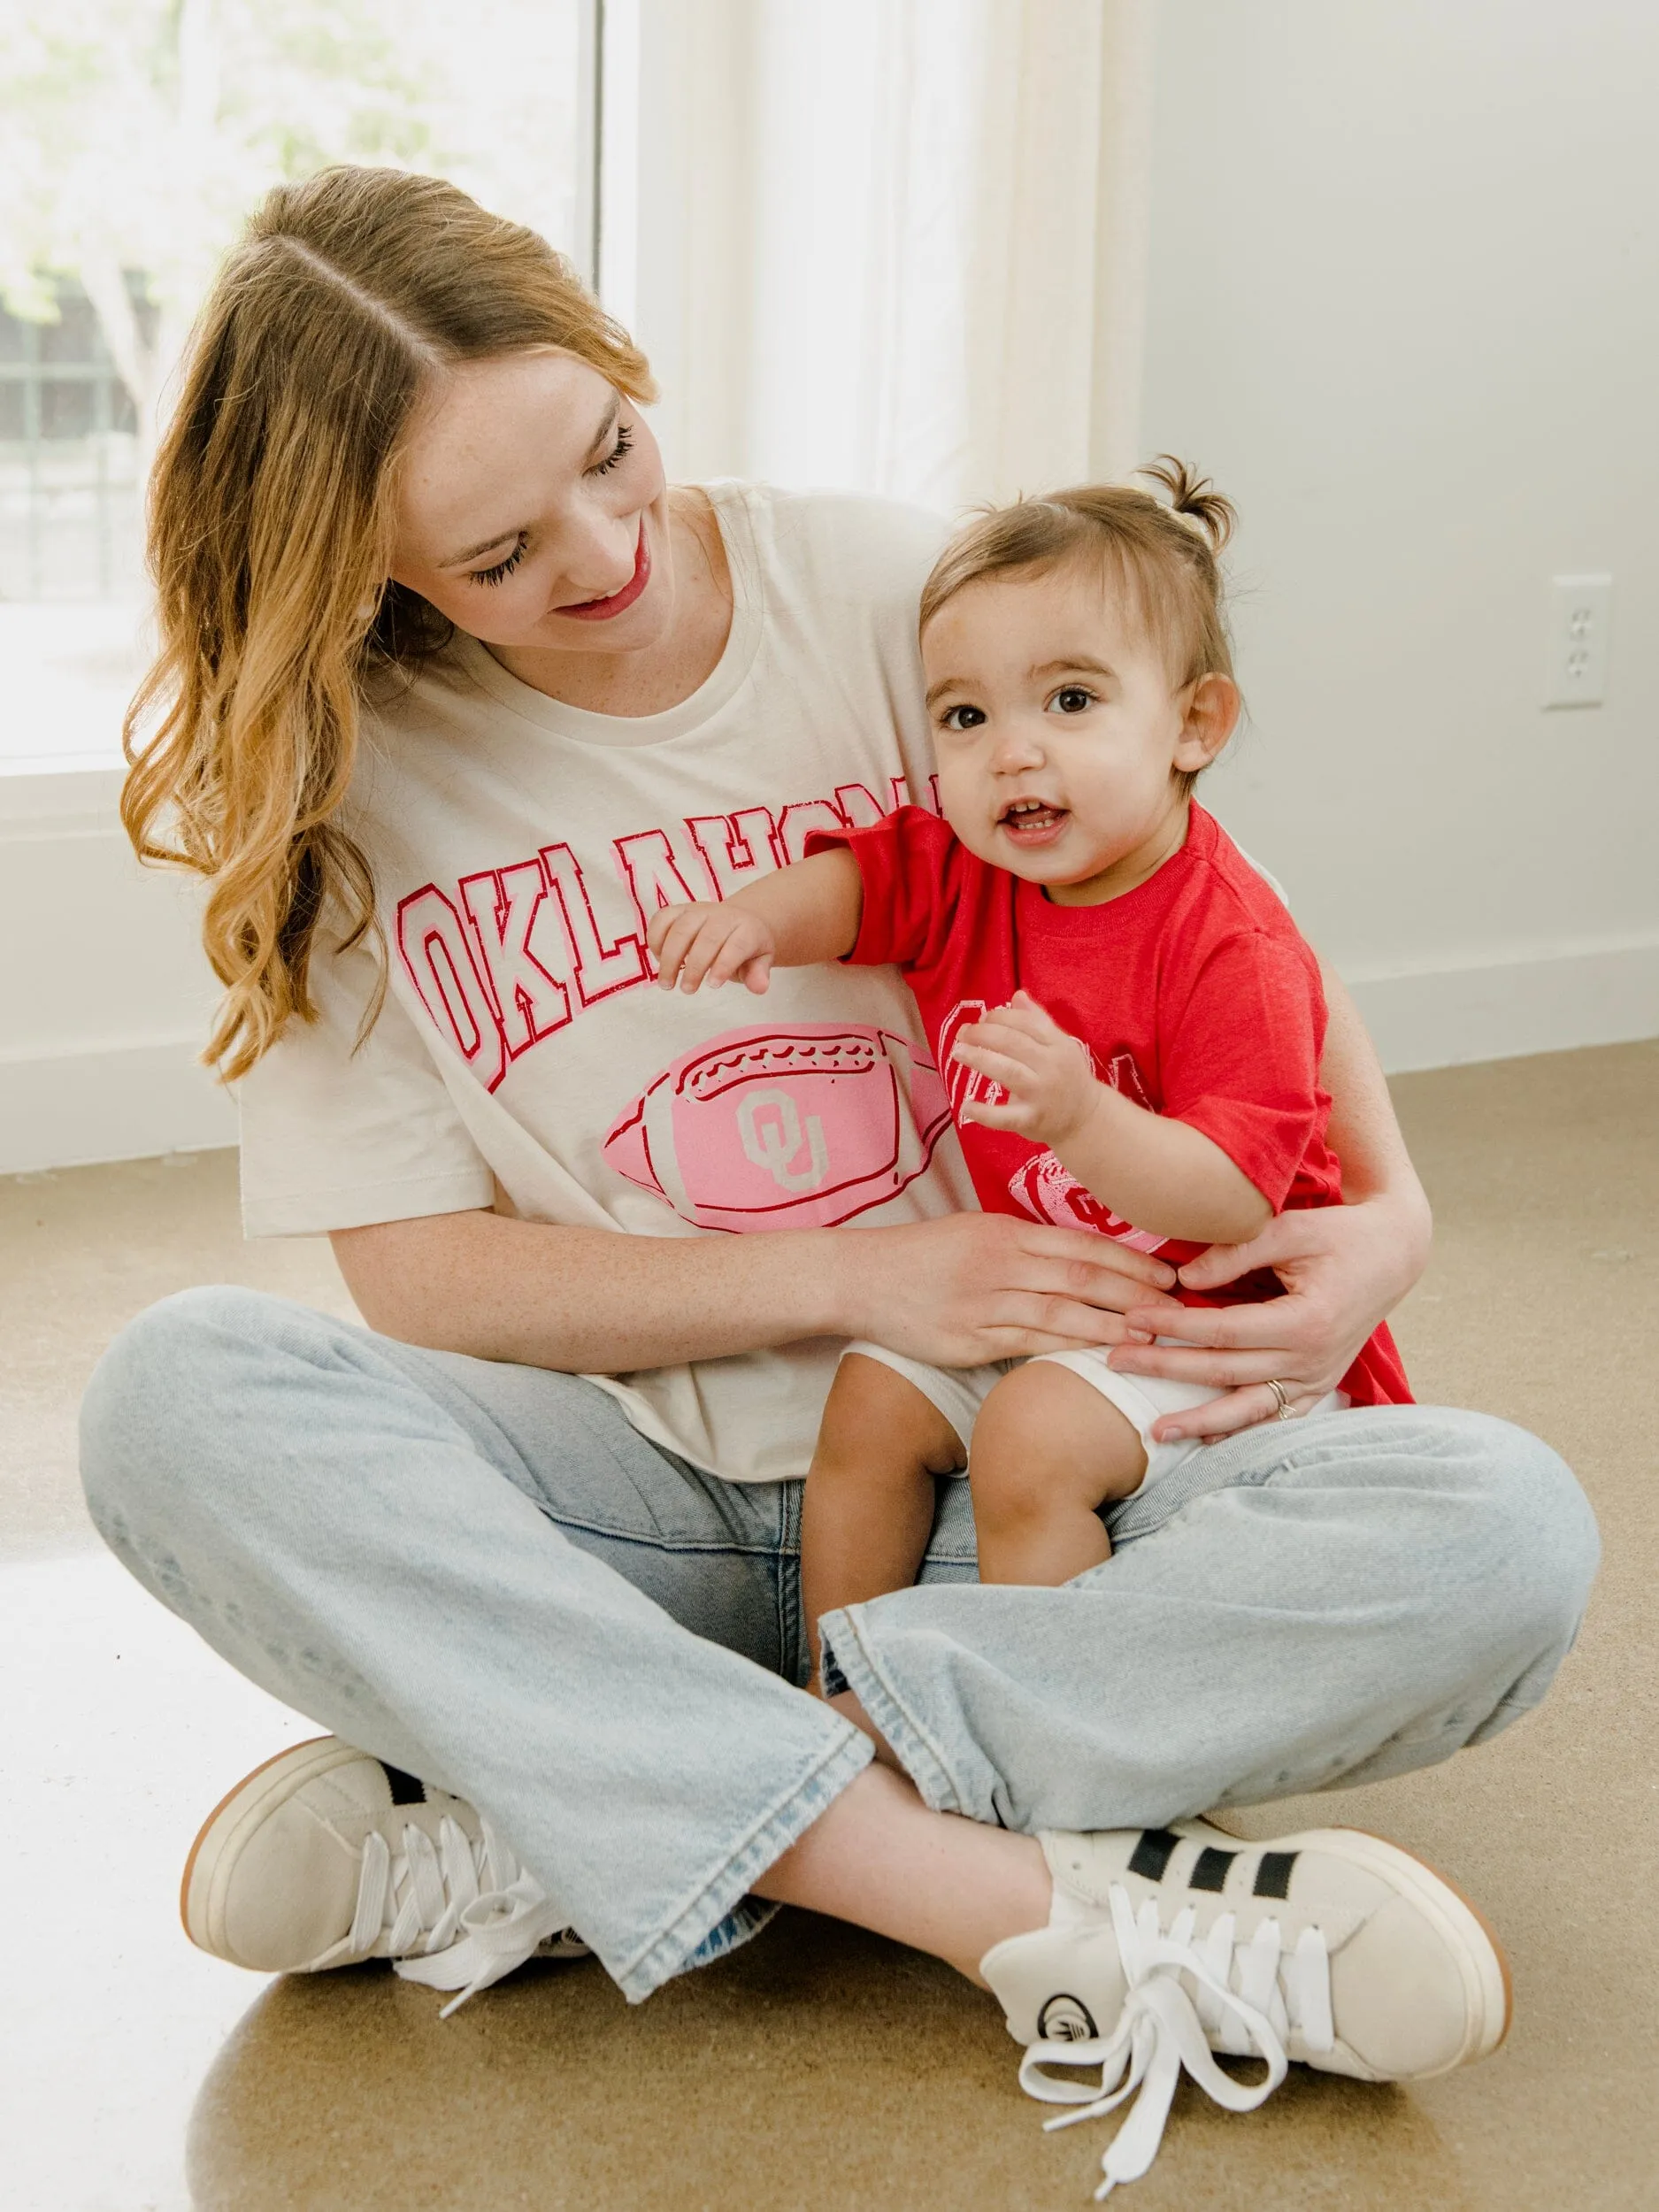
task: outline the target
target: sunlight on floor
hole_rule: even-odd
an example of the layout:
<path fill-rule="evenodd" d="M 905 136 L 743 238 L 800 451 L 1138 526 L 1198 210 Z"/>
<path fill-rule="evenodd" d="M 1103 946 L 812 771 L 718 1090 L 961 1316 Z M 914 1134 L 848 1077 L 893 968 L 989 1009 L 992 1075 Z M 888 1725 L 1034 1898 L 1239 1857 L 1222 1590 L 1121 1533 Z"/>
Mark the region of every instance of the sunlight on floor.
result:
<path fill-rule="evenodd" d="M 195 1829 L 237 1774 L 316 1728 L 237 1677 L 105 1555 L 87 1554 L 0 1563 L 0 1678 L 9 1687 L 0 1726 L 0 1759 L 10 1789 L 8 1985 L 3 2058 L 8 2103 L 31 2124 L 6 2128 L 7 2212 L 188 2212 L 184 2171 L 185 2128 L 198 2085 L 227 2037 L 267 1982 L 196 1952 L 156 1900 L 175 1892 Z"/>

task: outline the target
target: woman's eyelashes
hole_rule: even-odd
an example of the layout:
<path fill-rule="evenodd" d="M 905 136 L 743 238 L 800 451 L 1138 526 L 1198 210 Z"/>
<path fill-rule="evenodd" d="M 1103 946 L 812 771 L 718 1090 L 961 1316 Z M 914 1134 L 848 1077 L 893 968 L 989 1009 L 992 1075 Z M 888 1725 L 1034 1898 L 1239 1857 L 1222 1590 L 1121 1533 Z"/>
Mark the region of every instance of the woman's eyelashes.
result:
<path fill-rule="evenodd" d="M 472 572 L 470 580 L 477 584 L 491 586 L 499 585 L 518 566 L 525 557 L 528 541 L 526 534 L 519 532 L 513 551 L 501 562 L 487 569 Z"/>
<path fill-rule="evenodd" d="M 613 469 L 633 450 L 634 438 L 632 426 L 618 424 L 616 435 L 616 442 L 609 454 L 588 472 L 592 475 L 602 476 Z"/>
<path fill-rule="evenodd" d="M 488 568 L 472 572 L 469 580 L 476 584 L 493 587 L 501 584 L 524 561 L 528 547 L 528 534 L 522 531 L 518 534 L 513 550 L 502 561 Z M 634 434 L 631 426 L 618 426 L 615 442 L 608 455 L 586 472 L 591 476 L 602 476 L 611 472 L 634 449 Z"/>

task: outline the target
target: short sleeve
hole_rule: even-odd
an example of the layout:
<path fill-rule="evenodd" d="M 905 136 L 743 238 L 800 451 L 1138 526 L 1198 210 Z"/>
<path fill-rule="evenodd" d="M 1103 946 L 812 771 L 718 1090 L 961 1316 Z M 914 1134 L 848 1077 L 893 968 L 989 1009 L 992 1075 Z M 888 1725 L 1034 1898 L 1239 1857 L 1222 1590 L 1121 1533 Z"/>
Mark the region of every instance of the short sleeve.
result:
<path fill-rule="evenodd" d="M 1319 1088 L 1317 1071 L 1324 1041 L 1325 1010 L 1317 965 L 1305 945 L 1244 929 L 1223 938 L 1205 956 L 1182 1006 L 1171 1008 L 1161 1064 L 1164 1111 L 1209 1135 L 1277 1210 L 1282 1209 L 1301 1165 L 1329 1110 L 1329 1099 Z"/>
<path fill-rule="evenodd" d="M 318 1233 L 386 1221 L 489 1207 L 495 1189 L 490 1170 L 457 1113 L 442 1078 L 408 1013 L 389 993 L 365 1041 L 354 1050 L 362 1013 L 376 986 L 378 969 L 373 950 L 361 947 L 315 963 L 311 985 L 319 1012 L 314 1024 L 295 1023 L 234 1088 L 241 1120 L 241 1178 L 244 1230 L 250 1236 Z"/>
<path fill-rule="evenodd" d="M 806 854 L 842 846 L 851 852 L 859 867 L 864 886 L 859 935 L 845 959 L 852 964 L 913 967 L 925 961 L 949 907 L 948 872 L 954 839 L 947 826 L 922 808 L 902 807 L 870 827 L 844 833 L 814 831 L 806 841 Z"/>
<path fill-rule="evenodd" d="M 1271 890 L 1288 914 L 1290 910 L 1290 900 L 1285 886 L 1276 875 L 1241 847 L 1237 845 L 1235 840 L 1234 849 L 1250 869 Z"/>

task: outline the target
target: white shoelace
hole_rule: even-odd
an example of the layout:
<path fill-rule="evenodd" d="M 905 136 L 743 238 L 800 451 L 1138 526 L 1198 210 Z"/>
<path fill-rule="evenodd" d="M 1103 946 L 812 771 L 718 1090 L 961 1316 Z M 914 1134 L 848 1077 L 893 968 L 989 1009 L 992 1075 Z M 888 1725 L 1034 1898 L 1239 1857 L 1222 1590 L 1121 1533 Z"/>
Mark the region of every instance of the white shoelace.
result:
<path fill-rule="evenodd" d="M 426 1986 L 460 1992 L 440 2013 L 444 2019 L 472 1996 L 512 1970 L 546 1944 L 568 1955 L 585 1950 L 566 1931 L 561 1915 L 484 1819 L 476 1841 L 447 1815 L 440 1822 L 438 1844 L 419 1826 L 405 1824 L 396 1854 L 377 1831 L 365 1843 L 355 1916 L 345 1943 L 329 1963 L 389 1954 L 398 1975 Z"/>
<path fill-rule="evenodd" d="M 1264 1919 L 1247 1943 L 1237 1943 L 1234 1915 L 1222 1913 L 1204 1936 L 1194 1940 L 1195 1913 L 1185 1907 L 1165 1933 L 1154 1900 L 1146 1901 L 1136 1916 L 1125 1889 L 1114 1884 L 1108 1893 L 1128 1995 L 1112 2034 L 1091 2040 L 1037 2042 L 1028 2048 L 1020 2066 L 1020 2085 L 1038 2101 L 1080 2106 L 1044 2124 L 1048 2131 L 1102 2116 L 1141 2092 L 1102 2160 L 1104 2178 L 1094 2197 L 1101 2201 L 1119 2184 L 1141 2177 L 1156 2158 L 1182 2067 L 1217 2104 L 1239 2113 L 1259 2108 L 1286 2078 L 1286 2039 L 1296 2035 L 1307 2049 L 1326 2051 L 1333 2047 L 1328 1952 L 1322 1932 L 1310 1926 L 1286 1954 L 1279 1922 Z M 1267 2063 L 1267 2077 L 1255 2086 L 1238 2084 L 1215 2062 L 1211 2041 L 1230 2055 L 1261 2056 Z M 1055 2079 L 1043 2067 L 1100 2065 L 1100 2086 Z M 1181 1984 L 1190 1977 L 1195 1999 Z"/>

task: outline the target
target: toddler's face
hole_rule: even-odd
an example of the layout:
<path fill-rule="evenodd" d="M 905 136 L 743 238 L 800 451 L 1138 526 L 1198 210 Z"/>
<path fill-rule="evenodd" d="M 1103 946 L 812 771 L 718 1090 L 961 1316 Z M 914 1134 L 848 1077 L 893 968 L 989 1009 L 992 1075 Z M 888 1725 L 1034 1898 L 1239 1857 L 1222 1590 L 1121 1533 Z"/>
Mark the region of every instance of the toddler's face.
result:
<path fill-rule="evenodd" d="M 1175 690 L 1164 657 L 1116 590 L 1088 568 L 986 578 L 967 586 L 946 603 L 923 633 L 922 644 L 943 813 L 959 840 L 980 858 L 1047 887 L 1061 903 L 1095 902 L 1133 887 L 1179 847 L 1186 815 L 1175 772 L 1203 768 L 1230 735 L 1239 703 L 1234 686 L 1217 676 Z"/>

